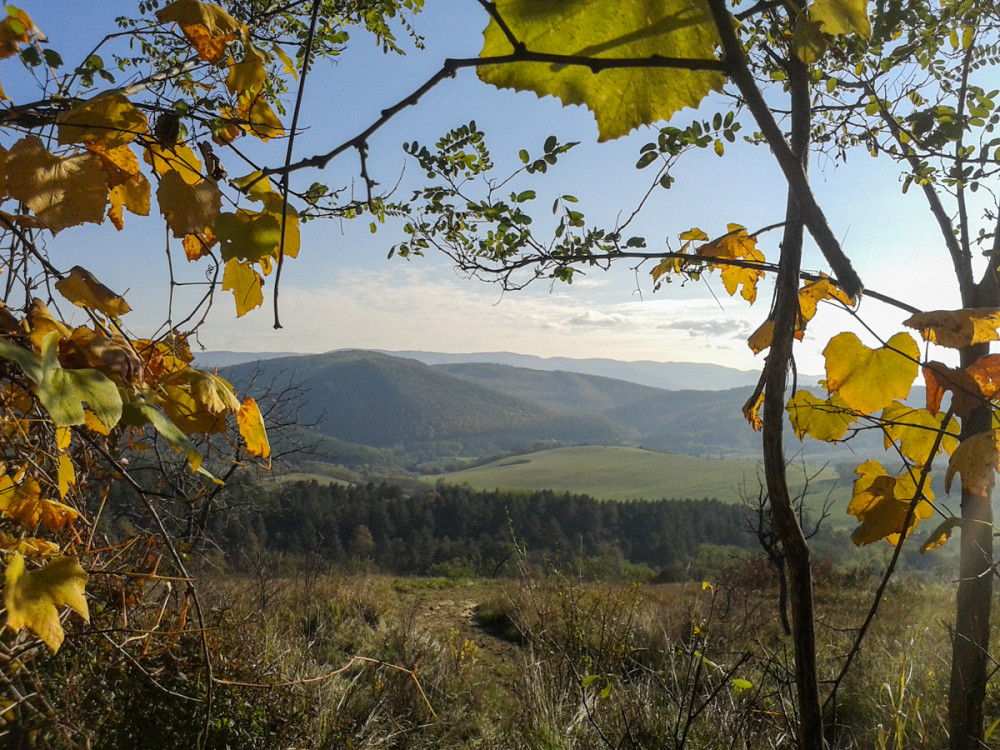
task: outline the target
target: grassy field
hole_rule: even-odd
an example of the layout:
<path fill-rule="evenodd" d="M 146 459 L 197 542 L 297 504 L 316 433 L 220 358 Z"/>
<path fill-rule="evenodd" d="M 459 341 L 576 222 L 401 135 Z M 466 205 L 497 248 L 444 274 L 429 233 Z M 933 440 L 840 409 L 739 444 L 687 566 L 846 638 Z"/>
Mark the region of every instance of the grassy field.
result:
<path fill-rule="evenodd" d="M 441 479 L 449 483 L 466 484 L 477 489 L 535 490 L 543 488 L 585 494 L 600 499 L 612 500 L 678 498 L 715 498 L 725 502 L 738 502 L 741 486 L 756 493 L 760 462 L 745 460 L 723 460 L 662 453 L 627 447 L 583 446 L 547 450 L 504 458 L 475 468 L 424 478 L 429 481 Z M 823 496 L 837 478 L 836 472 L 828 468 L 821 471 L 810 486 Z M 794 487 L 802 486 L 802 469 L 792 469 L 789 475 Z M 849 492 L 849 482 L 840 481 L 845 493 Z M 808 467 L 810 475 L 820 471 L 820 467 Z"/>

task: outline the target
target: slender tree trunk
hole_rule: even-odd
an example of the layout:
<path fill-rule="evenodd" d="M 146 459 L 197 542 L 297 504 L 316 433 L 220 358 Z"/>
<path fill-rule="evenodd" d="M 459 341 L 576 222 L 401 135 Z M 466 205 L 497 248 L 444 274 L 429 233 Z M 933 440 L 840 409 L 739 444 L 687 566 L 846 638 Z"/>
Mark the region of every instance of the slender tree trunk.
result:
<path fill-rule="evenodd" d="M 774 310 L 774 334 L 766 367 L 763 430 L 764 465 L 773 521 L 787 558 L 795 660 L 795 672 L 800 721 L 798 743 L 800 750 L 822 750 L 824 746 L 823 729 L 817 670 L 810 552 L 793 506 L 787 483 L 783 441 L 784 410 L 788 371 L 799 311 L 798 290 L 804 230 L 802 214 L 794 192 L 790 188 L 786 208 L 786 219 L 776 286 Z M 808 162 L 811 109 L 807 68 L 795 58 L 785 62 L 791 94 L 791 149 L 806 171 Z"/>
<path fill-rule="evenodd" d="M 788 582 L 785 562 L 783 558 L 778 565 L 779 583 L 779 613 L 783 631 L 787 635 L 792 635 L 792 630 L 788 615 Z"/>
<path fill-rule="evenodd" d="M 987 747 L 982 741 L 985 727 L 983 705 L 985 700 L 990 636 L 990 622 L 993 585 L 993 519 L 991 493 L 982 496 L 965 490 L 963 485 L 961 508 L 962 524 L 960 543 L 960 576 L 957 595 L 949 702 L 950 750 L 976 750 Z M 985 404 L 973 412 L 962 424 L 961 440 L 990 429 L 993 411 Z M 961 364 L 965 368 L 989 350 L 981 345 L 962 350 Z"/>

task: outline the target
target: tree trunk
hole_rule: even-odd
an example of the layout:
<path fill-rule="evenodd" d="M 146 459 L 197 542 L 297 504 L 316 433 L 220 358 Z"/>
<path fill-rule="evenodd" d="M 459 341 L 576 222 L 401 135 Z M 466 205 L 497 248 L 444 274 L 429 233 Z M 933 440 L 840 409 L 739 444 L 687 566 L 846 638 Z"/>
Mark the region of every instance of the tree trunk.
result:
<path fill-rule="evenodd" d="M 949 702 L 950 750 L 978 750 L 987 746 L 982 742 L 985 727 L 983 707 L 985 698 L 989 655 L 991 604 L 993 585 L 993 517 L 990 493 L 982 496 L 966 491 L 963 486 L 961 508 L 962 524 L 960 542 L 960 575 L 957 596 Z M 961 437 L 962 441 L 991 428 L 992 411 L 987 404 L 973 412 L 963 423 Z M 962 366 L 966 367 L 989 350 L 984 346 L 975 346 L 962 351 Z"/>
<path fill-rule="evenodd" d="M 799 312 L 798 290 L 804 229 L 801 211 L 794 192 L 790 188 L 786 206 L 786 221 L 782 242 L 774 305 L 774 333 L 766 367 L 763 430 L 764 467 L 774 526 L 780 538 L 787 560 L 794 646 L 796 687 L 800 719 L 798 745 L 801 750 L 823 750 L 824 744 L 816 655 L 810 552 L 793 506 L 787 483 L 783 441 L 784 410 L 788 371 Z M 791 149 L 806 171 L 808 164 L 811 112 L 808 69 L 795 58 L 785 62 L 791 94 Z"/>

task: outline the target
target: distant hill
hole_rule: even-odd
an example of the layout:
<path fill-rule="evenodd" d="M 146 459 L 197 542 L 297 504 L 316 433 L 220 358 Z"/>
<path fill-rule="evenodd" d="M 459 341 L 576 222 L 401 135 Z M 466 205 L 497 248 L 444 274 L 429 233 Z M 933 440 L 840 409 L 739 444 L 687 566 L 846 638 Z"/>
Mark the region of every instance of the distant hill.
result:
<path fill-rule="evenodd" d="M 304 390 L 303 421 L 315 422 L 320 433 L 346 442 L 380 447 L 425 445 L 444 442 L 461 444 L 449 449 L 459 455 L 476 455 L 484 451 L 506 450 L 547 441 L 582 443 L 618 444 L 637 439 L 635 434 L 601 414 L 558 412 L 414 361 L 369 351 L 343 351 L 311 356 L 271 359 L 224 368 L 220 373 L 237 385 L 246 383 L 295 382 Z"/>
<path fill-rule="evenodd" d="M 393 356 L 416 360 L 429 365 L 447 365 L 465 363 L 497 364 L 542 371 L 561 371 L 610 378 L 666 390 L 723 390 L 756 384 L 760 371 L 746 371 L 712 364 L 679 362 L 621 361 L 604 358 L 577 358 L 555 357 L 548 358 L 505 352 L 485 352 L 458 354 L 406 350 L 380 352 Z M 224 367 L 263 360 L 296 356 L 313 356 L 306 354 L 263 352 L 265 353 L 247 353 L 219 351 L 199 353 L 196 357 L 196 365 L 203 368 Z M 806 384 L 815 384 L 817 378 L 805 376 L 801 381 Z"/>
<path fill-rule="evenodd" d="M 604 377 L 564 371 L 546 371 L 489 363 L 458 363 L 435 365 L 436 369 L 510 395 L 559 411 L 579 411 L 602 412 L 662 394 L 662 390 L 625 381 Z"/>

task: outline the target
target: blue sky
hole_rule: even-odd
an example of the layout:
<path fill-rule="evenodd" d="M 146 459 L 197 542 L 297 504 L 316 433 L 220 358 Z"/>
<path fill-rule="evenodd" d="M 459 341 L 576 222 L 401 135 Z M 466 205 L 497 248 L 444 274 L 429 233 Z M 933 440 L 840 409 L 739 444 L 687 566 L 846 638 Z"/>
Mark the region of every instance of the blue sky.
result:
<path fill-rule="evenodd" d="M 236 321 L 229 294 L 220 295 L 199 339 L 209 349 L 312 352 L 347 347 L 464 352 L 506 350 L 535 355 L 713 362 L 750 370 L 763 363 L 746 347 L 745 338 L 767 315 L 771 288 L 763 284 L 755 308 L 728 297 L 717 277 L 652 293 L 647 267 L 633 269 L 627 264 L 577 280 L 572 286 L 538 283 L 524 291 L 502 295 L 497 287 L 459 277 L 444 257 L 386 260 L 387 249 L 402 237 L 392 225 L 370 234 L 367 221 L 352 223 L 313 222 L 304 226 L 301 257 L 285 266 L 281 290 L 283 330 L 273 331 L 270 304 Z M 385 186 L 401 181 L 400 196 L 405 198 L 421 176 L 400 150 L 404 140 L 432 141 L 448 129 L 474 119 L 486 133 L 500 174 L 516 165 L 517 149 L 538 150 L 548 134 L 582 142 L 550 175 L 528 182 L 539 193 L 538 213 L 544 215 L 553 195 L 569 192 L 578 196 L 590 222 L 607 224 L 634 205 L 648 175 L 634 169 L 639 147 L 652 137 L 650 128 L 613 143 L 597 144 L 597 129 L 587 111 L 525 93 L 498 91 L 479 82 L 473 70 L 464 70 L 398 116 L 370 141 L 372 177 Z M 858 151 L 845 166 L 820 158 L 812 166 L 816 193 L 866 285 L 930 309 L 955 306 L 954 286 L 945 273 L 946 253 L 918 194 L 900 196 L 896 167 Z M 428 47 L 401 58 L 384 55 L 360 32 L 338 63 L 319 66 L 309 78 L 295 157 L 326 151 L 357 133 L 436 71 L 445 57 L 473 57 L 480 49 L 487 18 L 475 0 L 428 0 L 428 10 L 414 20 Z M 665 240 L 695 225 L 716 236 L 730 220 L 755 228 L 782 220 L 785 184 L 766 149 L 736 143 L 722 160 L 709 151 L 687 156 L 675 173 L 675 188 L 659 192 L 646 208 L 640 227 L 651 248 L 665 248 Z M 47 243 L 57 266 L 84 265 L 118 291 L 125 291 L 134 311 L 125 319 L 133 331 L 144 335 L 163 321 L 168 306 L 163 222 L 126 217 L 126 231 L 118 233 L 109 225 L 67 230 Z M 106 0 L 85 5 L 65 0 L 22 0 L 21 5 L 68 61 L 81 58 L 135 3 Z M 849 317 L 827 306 L 812 324 L 798 355 L 802 372 L 822 371 L 821 349 L 831 335 L 853 325 Z M 317 179 L 363 192 L 356 154 L 348 152 L 322 173 L 298 177 L 305 186 Z M 861 312 L 886 338 L 899 330 L 899 317 L 870 299 Z M 32 94 L 20 84 L 16 58 L 0 65 L 0 79 L 15 101 Z M 286 145 L 280 140 L 253 151 L 266 164 L 281 163 Z M 764 236 L 761 247 L 770 259 L 777 256 L 778 232 Z M 721 96 L 703 106 L 704 117 L 728 108 Z M 805 266 L 824 270 L 822 258 L 811 248 Z M 203 267 L 184 269 L 190 279 L 201 278 Z M 696 115 L 688 110 L 677 117 L 682 126 Z M 240 172 L 223 156 L 232 176 Z M 753 128 L 744 116 L 744 132 Z"/>

